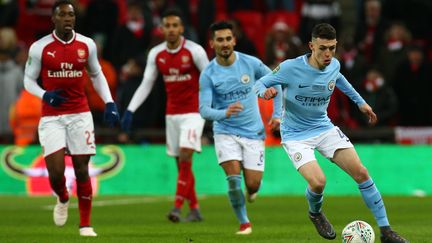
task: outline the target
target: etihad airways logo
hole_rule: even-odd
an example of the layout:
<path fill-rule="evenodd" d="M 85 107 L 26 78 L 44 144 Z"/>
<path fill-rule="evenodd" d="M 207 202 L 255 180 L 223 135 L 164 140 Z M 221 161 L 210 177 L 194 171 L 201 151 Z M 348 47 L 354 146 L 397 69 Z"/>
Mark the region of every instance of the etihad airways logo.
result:
<path fill-rule="evenodd" d="M 83 76 L 83 71 L 81 70 L 73 70 L 73 64 L 71 63 L 61 62 L 60 65 L 61 70 L 57 71 L 48 70 L 48 77 L 53 78 L 78 78 Z"/>
<path fill-rule="evenodd" d="M 330 101 L 331 95 L 330 95 L 326 97 L 311 97 L 299 95 L 296 95 L 295 98 L 297 101 L 301 102 L 301 105 L 304 106 L 323 106 L 328 105 L 329 101 Z"/>

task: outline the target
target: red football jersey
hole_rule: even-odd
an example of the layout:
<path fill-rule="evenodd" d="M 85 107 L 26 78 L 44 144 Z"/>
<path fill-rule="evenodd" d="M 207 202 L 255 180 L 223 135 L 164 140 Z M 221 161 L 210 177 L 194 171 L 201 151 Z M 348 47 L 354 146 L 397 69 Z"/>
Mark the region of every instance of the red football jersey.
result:
<path fill-rule="evenodd" d="M 47 116 L 85 112 L 90 111 L 85 93 L 85 82 L 84 73 L 88 67 L 90 73 L 94 74 L 100 72 L 101 68 L 97 60 L 97 56 L 95 43 L 91 39 L 77 33 L 76 32 L 70 41 L 65 42 L 57 37 L 54 32 L 46 36 L 32 44 L 29 53 L 29 59 L 26 65 L 26 75 L 35 80 L 40 76 L 42 88 L 48 91 L 60 89 L 64 91 L 60 95 L 68 99 L 58 107 L 53 107 L 43 101 L 42 116 Z"/>
<path fill-rule="evenodd" d="M 147 64 L 142 83 L 135 94 L 129 105 L 128 110 L 135 111 L 147 97 L 152 87 L 157 76 L 158 72 L 162 74 L 167 95 L 166 114 L 171 115 L 175 114 L 198 113 L 199 111 L 198 107 L 199 103 L 198 95 L 199 91 L 199 77 L 200 73 L 209 62 L 206 54 L 203 48 L 199 45 L 189 40 L 183 38 L 180 46 L 174 50 L 166 48 L 168 43 L 164 42 L 151 49 L 147 58 Z"/>

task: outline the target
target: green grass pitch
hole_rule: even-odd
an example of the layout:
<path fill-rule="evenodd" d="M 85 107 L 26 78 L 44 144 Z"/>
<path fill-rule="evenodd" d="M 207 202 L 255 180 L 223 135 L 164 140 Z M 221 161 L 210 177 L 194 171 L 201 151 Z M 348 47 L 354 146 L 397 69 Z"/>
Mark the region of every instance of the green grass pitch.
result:
<path fill-rule="evenodd" d="M 92 218 L 92 223 L 99 237 L 94 238 L 83 238 L 78 235 L 78 214 L 76 198 L 72 198 L 68 222 L 64 227 L 56 227 L 52 220 L 52 208 L 56 199 L 51 197 L 0 196 L 0 243 L 12 242 L 39 243 L 54 242 L 114 242 L 118 243 L 153 242 L 215 242 L 219 243 L 232 242 L 294 242 L 341 242 L 340 234 L 344 226 L 352 220 L 359 219 L 370 223 L 374 228 L 377 237 L 375 242 L 379 242 L 379 232 L 372 215 L 363 203 L 360 197 L 325 197 L 324 210 L 327 216 L 339 234 L 335 241 L 328 241 L 320 238 L 307 216 L 307 204 L 304 197 L 276 196 L 260 196 L 254 204 L 247 204 L 249 217 L 253 226 L 253 234 L 245 236 L 238 236 L 234 234 L 239 227 L 226 196 L 209 196 L 200 198 L 201 209 L 205 220 L 200 223 L 183 223 L 173 224 L 166 219 L 166 213 L 172 208 L 172 200 L 167 197 L 127 196 L 95 196 Z M 385 203 L 390 222 L 395 230 L 414 243 L 432 242 L 428 234 L 432 229 L 432 197 L 384 197 Z M 187 213 L 188 209 L 184 206 L 183 213 Z"/>

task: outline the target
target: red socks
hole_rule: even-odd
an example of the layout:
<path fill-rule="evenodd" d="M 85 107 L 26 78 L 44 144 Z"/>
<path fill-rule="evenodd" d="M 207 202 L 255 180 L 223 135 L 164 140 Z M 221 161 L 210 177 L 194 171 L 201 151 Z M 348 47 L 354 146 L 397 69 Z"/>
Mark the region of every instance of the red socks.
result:
<path fill-rule="evenodd" d="M 92 203 L 92 192 L 91 179 L 89 178 L 88 177 L 87 181 L 83 182 L 76 181 L 77 185 L 77 190 L 78 202 L 80 217 L 80 227 L 86 227 L 90 226 L 90 219 Z"/>
<path fill-rule="evenodd" d="M 189 191 L 188 200 L 189 198 L 189 208 L 191 209 L 195 209 L 199 207 L 198 202 L 198 201 L 195 189 L 195 181 L 194 176 L 192 171 L 192 169 L 190 174 L 191 176 L 190 184 L 191 183 Z"/>
<path fill-rule="evenodd" d="M 175 198 L 175 207 L 177 208 L 181 208 L 183 204 L 185 198 L 188 198 L 191 184 L 191 173 L 192 175 L 191 167 L 192 163 L 190 162 L 180 162 L 179 165 L 179 172 L 177 182 L 177 186 Z"/>
<path fill-rule="evenodd" d="M 61 181 L 60 182 L 55 184 L 50 180 L 49 180 L 51 187 L 55 193 L 56 193 L 59 198 L 60 202 L 64 203 L 68 201 L 69 199 L 68 190 L 67 192 L 66 184 L 66 180 L 65 176 L 63 176 Z"/>

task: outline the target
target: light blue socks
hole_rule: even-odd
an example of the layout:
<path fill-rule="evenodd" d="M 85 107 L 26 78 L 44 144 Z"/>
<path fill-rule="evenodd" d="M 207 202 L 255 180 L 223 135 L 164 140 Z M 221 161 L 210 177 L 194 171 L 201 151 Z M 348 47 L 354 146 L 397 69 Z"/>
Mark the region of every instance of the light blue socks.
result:
<path fill-rule="evenodd" d="M 246 210 L 245 202 L 245 198 L 241 188 L 241 183 L 242 177 L 239 175 L 234 175 L 230 176 L 227 176 L 228 186 L 229 186 L 228 191 L 228 195 L 232 206 L 237 217 L 241 224 L 248 223 L 249 221 Z"/>
<path fill-rule="evenodd" d="M 382 227 L 383 226 L 389 226 L 389 222 L 386 214 L 386 210 L 381 196 L 379 192 L 371 178 L 368 179 L 368 180 L 362 183 L 358 184 L 360 191 L 364 201 L 369 209 L 371 210 L 377 222 L 378 226 Z"/>
<path fill-rule="evenodd" d="M 323 193 L 319 194 L 312 191 L 307 186 L 306 193 L 306 197 L 308 201 L 309 207 L 309 212 L 314 213 L 320 213 L 323 201 Z"/>

